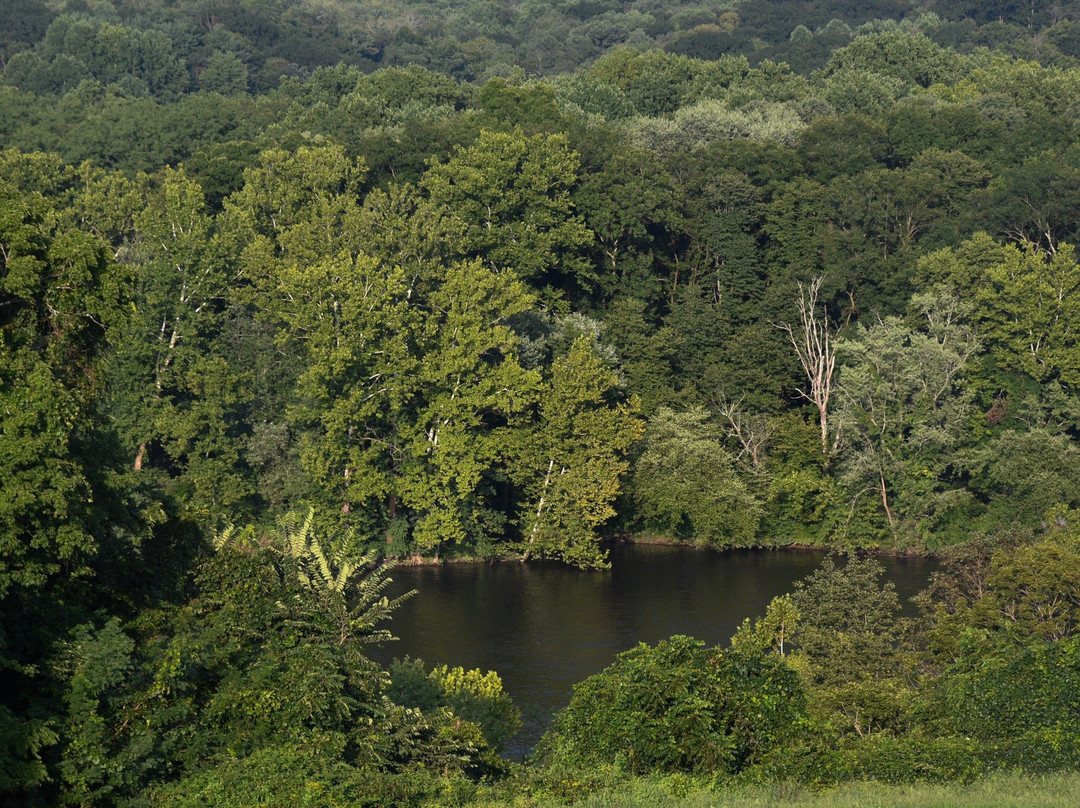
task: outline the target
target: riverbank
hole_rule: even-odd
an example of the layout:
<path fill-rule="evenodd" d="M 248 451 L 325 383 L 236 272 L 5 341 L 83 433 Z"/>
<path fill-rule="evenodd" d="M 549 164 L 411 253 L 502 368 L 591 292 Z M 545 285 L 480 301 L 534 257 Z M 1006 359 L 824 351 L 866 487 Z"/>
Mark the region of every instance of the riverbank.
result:
<path fill-rule="evenodd" d="M 387 665 L 395 657 L 421 658 L 430 664 L 498 671 L 506 690 L 526 715 L 522 733 L 507 747 L 510 758 L 523 759 L 546 728 L 551 714 L 565 706 L 573 686 L 611 664 L 617 654 L 641 642 L 654 643 L 676 634 L 691 635 L 709 645 L 726 644 L 745 619 L 762 616 L 773 597 L 793 591 L 795 583 L 817 570 L 826 554 L 820 551 L 735 549 L 722 552 L 705 552 L 687 546 L 620 543 L 611 547 L 611 569 L 599 572 L 583 571 L 556 561 L 486 564 L 453 563 L 402 567 L 392 572 L 393 583 L 385 592 L 391 599 L 414 589 L 419 593 L 396 610 L 390 628 L 400 641 L 379 650 L 376 660 Z M 895 558 L 881 559 L 902 603 L 923 589 L 937 566 L 932 560 Z"/>
<path fill-rule="evenodd" d="M 621 545 L 682 547 L 709 552 L 722 553 L 738 550 L 828 553 L 844 551 L 853 548 L 842 548 L 834 546 L 799 543 L 761 545 L 746 547 L 736 546 L 717 548 L 678 538 L 656 534 L 618 534 L 601 540 L 601 547 L 608 550 Z M 444 557 L 425 557 L 418 554 L 388 559 L 393 567 L 412 567 L 435 566 L 450 564 L 491 564 L 509 562 L 523 563 L 533 560 L 519 555 L 492 556 L 488 557 L 467 555 Z M 893 549 L 881 547 L 858 547 L 858 552 L 877 557 L 886 558 L 939 559 L 940 554 L 928 551 L 917 551 L 913 549 Z"/>
<path fill-rule="evenodd" d="M 640 533 L 636 534 L 619 534 L 603 540 L 603 544 L 608 546 L 623 543 L 632 544 L 671 546 L 682 546 L 717 552 L 723 552 L 736 549 L 757 550 L 830 552 L 854 549 L 869 555 L 884 557 L 938 558 L 940 554 L 929 551 L 920 551 L 913 548 L 900 549 L 874 546 L 853 548 L 846 548 L 833 545 L 818 545 L 796 542 L 785 544 L 763 544 L 744 547 L 740 546 L 717 548 L 687 540 L 658 534 Z"/>

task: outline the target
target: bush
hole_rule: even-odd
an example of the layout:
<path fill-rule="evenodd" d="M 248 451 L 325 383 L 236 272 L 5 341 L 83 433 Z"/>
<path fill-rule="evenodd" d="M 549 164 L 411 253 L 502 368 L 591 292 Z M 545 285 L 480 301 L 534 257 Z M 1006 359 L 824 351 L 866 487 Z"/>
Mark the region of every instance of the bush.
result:
<path fill-rule="evenodd" d="M 1036 772 L 1073 769 L 1080 765 L 1080 637 L 1018 648 L 986 638 L 981 632 L 971 631 L 961 644 L 961 657 L 940 679 L 920 707 L 923 726 L 942 735 L 966 736 L 982 744 L 986 758 L 996 764 Z"/>
<path fill-rule="evenodd" d="M 478 670 L 466 671 L 460 667 L 439 666 L 429 673 L 425 672 L 423 660 L 394 660 L 390 667 L 390 685 L 388 696 L 397 704 L 434 714 L 441 708 L 449 708 L 457 719 L 473 723 L 478 727 L 490 748 L 498 752 L 521 725 L 521 714 L 508 695 L 503 691 L 501 678 L 493 671 L 485 673 Z"/>
<path fill-rule="evenodd" d="M 898 736 L 879 734 L 858 738 L 839 739 L 823 725 L 819 725 L 817 733 L 802 746 L 782 750 L 770 757 L 748 774 L 746 781 L 759 784 L 782 783 L 797 783 L 818 786 L 833 786 L 850 781 L 879 781 L 885 783 L 939 782 L 970 782 L 985 774 L 989 769 L 981 744 L 969 738 L 936 738 L 917 735 Z"/>
<path fill-rule="evenodd" d="M 611 766 L 636 774 L 652 772 L 735 773 L 750 765 L 791 737 L 805 722 L 805 701 L 796 675 L 780 657 L 704 648 L 704 644 L 690 637 L 675 636 L 652 647 L 642 644 L 620 655 L 610 667 L 575 686 L 569 706 L 559 714 L 538 747 L 537 757 L 555 767 L 596 769 Z"/>
<path fill-rule="evenodd" d="M 459 776 L 448 775 L 440 776 L 422 767 L 412 766 L 397 772 L 352 767 L 340 760 L 340 753 L 323 753 L 309 747 L 293 746 L 266 747 L 240 759 L 228 758 L 213 767 L 142 795 L 150 804 L 164 808 L 227 808 L 253 806 L 280 808 L 302 805 L 311 808 L 337 808 L 346 805 L 356 808 L 368 806 L 418 806 L 426 804 L 435 796 L 462 790 L 470 793 L 473 787 Z"/>

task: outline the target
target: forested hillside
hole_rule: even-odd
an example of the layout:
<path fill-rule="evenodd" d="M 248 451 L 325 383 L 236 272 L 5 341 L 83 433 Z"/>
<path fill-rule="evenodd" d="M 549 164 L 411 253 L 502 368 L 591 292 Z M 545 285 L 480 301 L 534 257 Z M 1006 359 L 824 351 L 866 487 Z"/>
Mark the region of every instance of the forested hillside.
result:
<path fill-rule="evenodd" d="M 619 534 L 691 541 L 711 548 L 792 545 L 945 553 L 958 560 L 928 602 L 916 634 L 875 628 L 889 647 L 841 669 L 858 682 L 834 680 L 828 666 L 847 652 L 820 639 L 827 591 L 796 609 L 805 619 L 798 687 L 767 622 L 736 639 L 763 687 L 808 688 L 810 713 L 847 739 L 924 732 L 999 748 L 950 711 L 992 675 L 978 664 L 1074 670 L 1080 430 L 1080 9 L 1071 3 L 615 2 L 126 2 L 11 0 L 0 20 L 0 600 L 0 792 L 79 804 L 183 804 L 188 786 L 258 773 L 281 758 L 300 783 L 331 756 L 352 800 L 378 803 L 399 786 L 425 795 L 439 772 L 493 778 L 505 770 L 497 752 L 516 721 L 496 676 L 411 665 L 382 672 L 361 654 L 387 613 L 376 558 L 553 558 L 584 567 L 604 566 L 603 538 Z M 546 752 L 559 766 L 593 765 L 606 740 L 573 740 L 577 718 L 567 712 Z M 766 761 L 764 749 L 821 742 L 782 735 L 748 739 L 731 771 L 759 763 L 778 777 L 810 772 Z M 1052 762 L 1073 766 L 1079 730 L 1065 715 Z M 1024 765 L 1029 748 L 1012 747 L 999 758 L 963 747 L 986 765 Z M 704 651 L 673 643 L 681 664 L 709 667 Z M 895 683 L 890 697 L 858 690 L 874 681 Z M 923 693 L 916 679 L 959 676 Z M 784 701 L 784 723 L 806 708 Z M 965 627 L 982 639 L 956 645 Z"/>

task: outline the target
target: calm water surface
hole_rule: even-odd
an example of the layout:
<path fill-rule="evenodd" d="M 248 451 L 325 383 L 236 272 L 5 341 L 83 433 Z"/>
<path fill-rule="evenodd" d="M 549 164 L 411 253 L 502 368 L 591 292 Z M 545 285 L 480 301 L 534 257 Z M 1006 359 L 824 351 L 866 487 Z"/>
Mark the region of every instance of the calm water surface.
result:
<path fill-rule="evenodd" d="M 619 545 L 611 549 L 612 569 L 588 573 L 561 564 L 542 562 L 405 567 L 394 570 L 390 596 L 414 589 L 419 592 L 397 610 L 389 627 L 399 639 L 372 655 L 382 662 L 407 655 L 425 660 L 429 667 L 439 664 L 498 671 L 506 690 L 524 714 L 525 726 L 506 751 L 510 757 L 523 757 L 540 737 L 552 713 L 567 704 L 572 685 L 609 665 L 617 654 L 643 641 L 651 644 L 675 634 L 689 634 L 711 645 L 728 641 L 744 618 L 759 616 L 773 597 L 791 590 L 793 583 L 817 569 L 825 555 L 821 552 L 792 550 L 740 550 L 717 553 L 682 547 L 647 545 Z M 936 563 L 928 559 L 882 558 L 883 563 L 903 602 L 923 588 Z"/>

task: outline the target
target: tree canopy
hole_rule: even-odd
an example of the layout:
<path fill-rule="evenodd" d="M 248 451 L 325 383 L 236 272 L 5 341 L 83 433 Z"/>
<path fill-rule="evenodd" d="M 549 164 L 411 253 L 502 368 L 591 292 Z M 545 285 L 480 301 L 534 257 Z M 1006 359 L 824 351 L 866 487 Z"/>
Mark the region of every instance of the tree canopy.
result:
<path fill-rule="evenodd" d="M 861 562 L 827 567 L 721 653 L 684 638 L 632 652 L 580 691 L 547 749 L 560 766 L 631 764 L 631 770 L 806 772 L 768 750 L 841 740 L 844 772 L 877 772 L 862 740 L 918 757 L 903 733 L 912 727 L 988 766 L 1026 764 L 1031 748 L 1074 762 L 1071 718 L 1044 706 L 1074 679 L 1073 523 L 1080 500 L 1080 352 L 1076 242 L 1080 236 L 1080 40 L 1074 4 L 930 2 L 527 2 L 55 2 L 11 0 L 0 25 L 0 792 L 45 803 L 177 803 L 293 788 L 327 777 L 330 800 L 380 802 L 503 773 L 498 753 L 517 715 L 490 674 L 404 662 L 384 671 L 361 652 L 391 605 L 378 600 L 379 559 L 553 559 L 591 569 L 606 566 L 605 540 L 656 535 L 715 548 L 794 545 L 944 554 L 975 561 L 939 587 L 919 629 L 895 630 L 893 602 Z M 972 699 L 978 716 L 1051 716 L 1015 746 L 956 710 Z M 661 710 L 623 681 L 639 673 L 664 690 L 663 659 L 686 671 L 686 689 Z M 581 716 L 608 716 L 614 691 L 625 714 L 587 739 Z M 631 760 L 618 757 L 613 726 L 640 737 Z M 769 716 L 809 722 L 808 734 L 783 738 Z M 882 618 L 869 627 L 842 622 L 851 602 Z"/>

